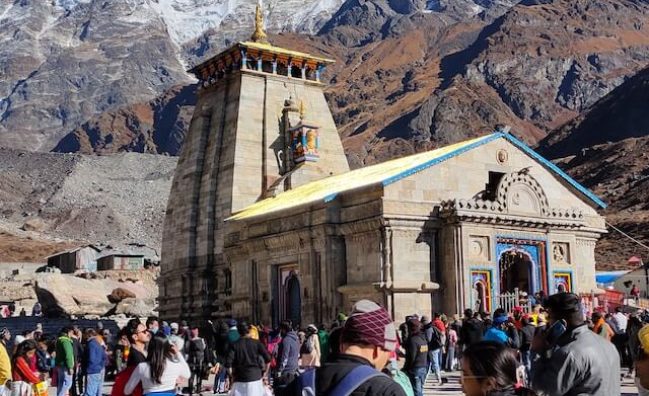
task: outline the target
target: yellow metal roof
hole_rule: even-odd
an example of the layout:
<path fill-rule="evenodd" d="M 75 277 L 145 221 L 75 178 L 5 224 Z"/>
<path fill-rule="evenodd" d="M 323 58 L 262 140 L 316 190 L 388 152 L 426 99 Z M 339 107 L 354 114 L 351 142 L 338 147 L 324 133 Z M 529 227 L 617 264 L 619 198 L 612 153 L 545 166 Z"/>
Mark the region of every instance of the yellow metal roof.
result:
<path fill-rule="evenodd" d="M 311 59 L 323 63 L 335 63 L 335 60 L 315 56 L 310 54 L 291 50 L 275 46 L 271 44 L 261 43 L 249 41 L 239 43 L 245 47 L 273 53 L 278 54 L 284 54 L 291 57 Z"/>
<path fill-rule="evenodd" d="M 226 220 L 242 220 L 280 211 L 307 204 L 332 201 L 339 193 L 380 183 L 387 185 L 438 163 L 501 136 L 503 134 L 495 133 L 422 153 L 416 154 L 374 165 L 354 170 L 343 174 L 332 176 L 303 185 L 281 193 L 274 197 L 265 199 L 251 205 L 230 217 Z"/>

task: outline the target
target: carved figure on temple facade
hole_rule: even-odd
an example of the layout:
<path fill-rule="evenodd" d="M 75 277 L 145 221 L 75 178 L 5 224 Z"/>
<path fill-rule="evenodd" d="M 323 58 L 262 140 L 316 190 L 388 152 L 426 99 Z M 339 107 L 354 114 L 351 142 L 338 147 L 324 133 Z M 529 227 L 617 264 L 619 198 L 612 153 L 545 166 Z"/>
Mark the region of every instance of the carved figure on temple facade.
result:
<path fill-rule="evenodd" d="M 298 163 L 304 161 L 305 150 L 306 142 L 305 138 L 303 142 L 303 137 L 300 129 L 296 129 L 298 130 L 294 131 L 292 149 L 294 162 Z"/>
<path fill-rule="evenodd" d="M 557 263 L 566 263 L 568 262 L 567 257 L 567 250 L 565 245 L 559 243 L 555 243 L 553 247 L 553 260 Z"/>
<path fill-rule="evenodd" d="M 306 120 L 306 107 L 303 101 L 300 101 L 299 108 L 300 120 L 298 125 L 291 129 L 292 133 L 292 146 L 293 160 L 295 163 L 308 162 L 316 162 L 319 158 L 319 148 L 320 144 L 319 137 L 319 127 L 315 126 L 307 121 Z"/>

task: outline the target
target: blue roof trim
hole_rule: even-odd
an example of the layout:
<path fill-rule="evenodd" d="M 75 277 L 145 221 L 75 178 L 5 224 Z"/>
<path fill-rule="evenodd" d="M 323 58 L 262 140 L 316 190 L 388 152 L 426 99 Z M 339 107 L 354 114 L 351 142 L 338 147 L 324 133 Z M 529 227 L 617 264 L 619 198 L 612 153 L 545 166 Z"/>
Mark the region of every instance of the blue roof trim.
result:
<path fill-rule="evenodd" d="M 504 138 L 534 159 L 553 172 L 557 174 L 573 187 L 604 210 L 608 205 L 589 190 L 580 184 L 554 164 L 537 153 L 523 142 L 512 135 L 508 133 L 496 132 L 483 139 L 434 159 L 421 164 L 382 181 L 384 187 L 403 179 L 437 164 L 464 153 L 478 147 L 500 138 Z M 325 203 L 335 200 L 339 193 L 334 193 L 323 198 Z"/>
<path fill-rule="evenodd" d="M 324 197 L 324 202 L 327 203 L 331 202 L 332 201 L 337 197 L 338 193 L 334 193 L 329 195 L 328 195 Z"/>
<path fill-rule="evenodd" d="M 491 135 L 483 139 L 434 159 L 400 173 L 385 180 L 382 183 L 384 187 L 396 182 L 437 164 L 459 155 L 497 139 L 503 136 L 503 134 L 499 132 Z"/>
<path fill-rule="evenodd" d="M 607 208 L 607 204 L 592 192 L 580 184 L 554 164 L 537 153 L 524 143 L 512 135 L 510 134 L 501 134 L 504 138 L 519 148 L 546 167 L 560 176 L 573 187 L 576 189 L 603 209 Z"/>

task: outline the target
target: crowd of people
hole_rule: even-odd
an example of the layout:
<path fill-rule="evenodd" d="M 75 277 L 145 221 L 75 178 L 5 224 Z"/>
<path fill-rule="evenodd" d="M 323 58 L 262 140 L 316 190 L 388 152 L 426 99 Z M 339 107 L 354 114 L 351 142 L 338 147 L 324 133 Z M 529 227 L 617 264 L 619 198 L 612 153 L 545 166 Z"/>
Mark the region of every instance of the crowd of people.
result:
<path fill-rule="evenodd" d="M 258 396 L 275 395 L 422 395 L 424 383 L 431 375 L 437 385 L 444 383 L 443 371 L 461 371 L 462 386 L 466 395 L 612 395 L 620 393 L 621 366 L 629 367 L 629 375 L 635 375 L 640 395 L 649 395 L 649 318 L 638 311 L 627 315 L 621 308 L 609 315 L 596 312 L 586 321 L 578 295 L 559 293 L 545 298 L 542 305 L 529 314 L 518 307 L 509 312 L 498 309 L 492 315 L 466 310 L 463 318 L 434 313 L 430 316 L 409 315 L 398 328 L 384 307 L 367 300 L 357 301 L 348 317 L 341 313 L 330 327 L 309 325 L 301 329 L 286 320 L 276 329 L 232 319 L 189 326 L 186 321 L 171 324 L 152 317 L 143 323 L 134 318 L 114 336 L 99 323 L 96 328 L 64 327 L 56 337 L 50 337 L 39 328 L 17 336 L 10 348 L 11 335 L 7 329 L 0 330 L 0 385 L 4 384 L 0 396 L 45 396 L 50 383 L 58 396 L 101 396 L 105 377 L 113 377 L 112 396 L 173 396 L 180 393 L 193 394 L 208 391 L 218 394 Z M 211 373 L 214 379 L 213 384 L 205 382 Z"/>
<path fill-rule="evenodd" d="M 28 316 L 28 314 L 24 307 L 21 308 L 20 311 L 16 312 L 16 304 L 13 302 L 9 302 L 11 303 L 0 305 L 0 318 L 7 318 L 15 316 L 19 316 L 21 317 Z M 43 315 L 42 309 L 42 305 L 37 301 L 33 306 L 31 312 L 31 316 L 39 317 Z"/>

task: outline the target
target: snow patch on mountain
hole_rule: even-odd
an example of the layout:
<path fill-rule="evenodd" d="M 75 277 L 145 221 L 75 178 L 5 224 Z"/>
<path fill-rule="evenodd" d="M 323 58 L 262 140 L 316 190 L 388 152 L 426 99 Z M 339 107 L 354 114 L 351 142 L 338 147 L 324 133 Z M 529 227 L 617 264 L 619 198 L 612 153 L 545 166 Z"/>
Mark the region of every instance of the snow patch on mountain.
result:
<path fill-rule="evenodd" d="M 242 1 L 232 0 L 151 0 L 150 5 L 153 10 L 163 19 L 168 29 L 169 34 L 173 41 L 179 45 L 197 37 L 205 31 L 209 29 L 218 27 L 225 18 L 234 13 L 238 5 Z"/>
<path fill-rule="evenodd" d="M 54 4 L 56 6 L 65 10 L 71 10 L 81 4 L 87 4 L 92 2 L 94 0 L 56 0 Z"/>

